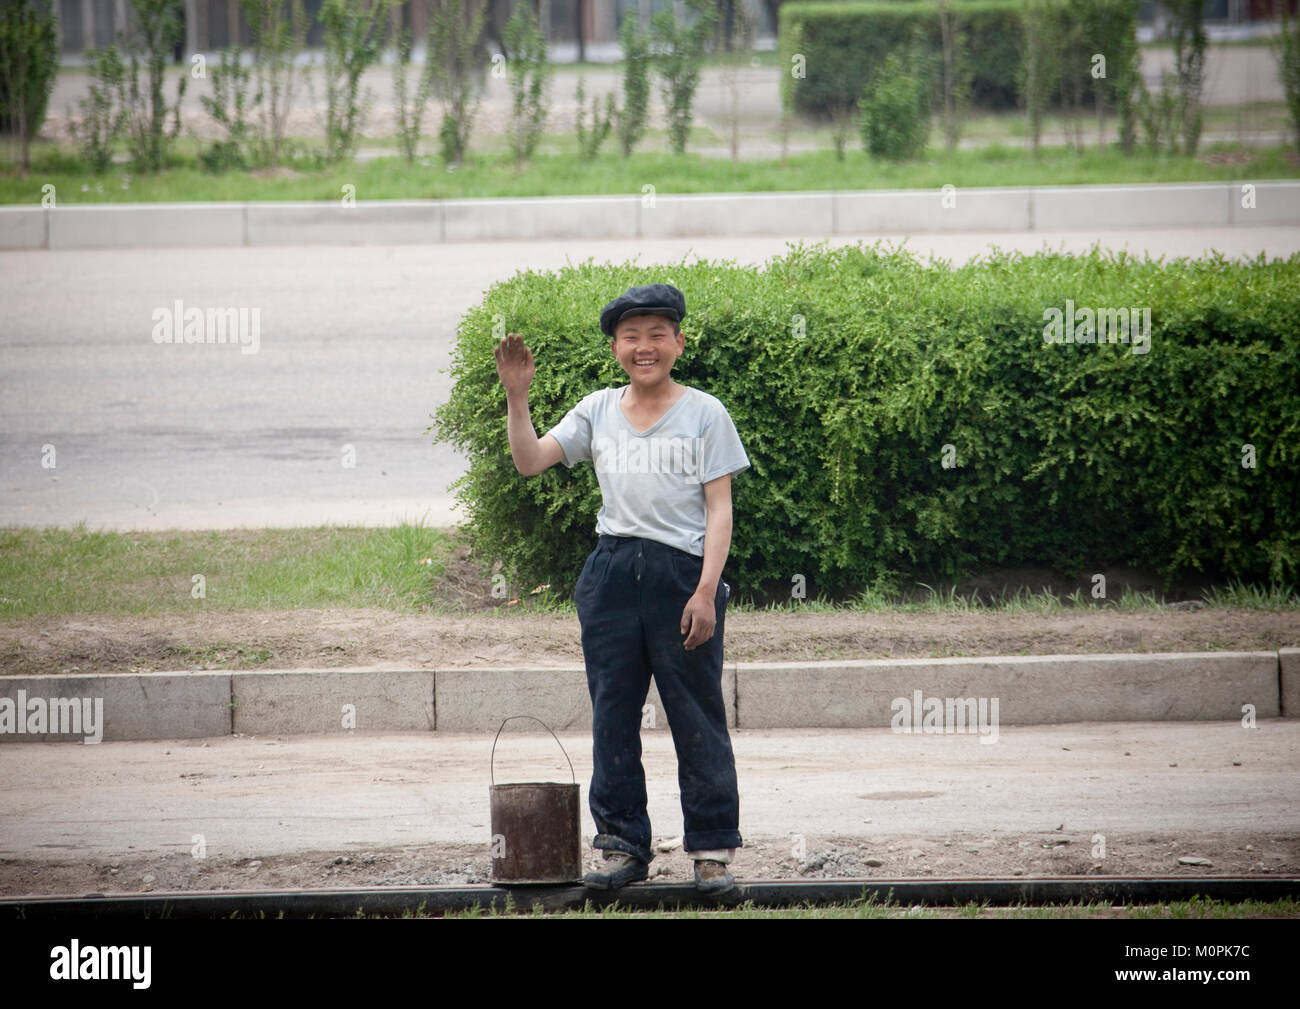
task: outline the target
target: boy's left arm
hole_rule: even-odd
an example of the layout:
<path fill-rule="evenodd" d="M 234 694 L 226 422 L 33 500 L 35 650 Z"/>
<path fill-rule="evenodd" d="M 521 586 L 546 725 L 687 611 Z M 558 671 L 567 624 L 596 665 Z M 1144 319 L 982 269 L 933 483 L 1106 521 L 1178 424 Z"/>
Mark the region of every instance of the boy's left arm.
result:
<path fill-rule="evenodd" d="M 684 609 L 680 629 L 687 636 L 683 644 L 685 649 L 690 650 L 711 639 L 716 625 L 716 593 L 729 550 L 732 527 L 731 475 L 727 474 L 703 485 L 707 512 L 702 571 L 699 585 Z"/>

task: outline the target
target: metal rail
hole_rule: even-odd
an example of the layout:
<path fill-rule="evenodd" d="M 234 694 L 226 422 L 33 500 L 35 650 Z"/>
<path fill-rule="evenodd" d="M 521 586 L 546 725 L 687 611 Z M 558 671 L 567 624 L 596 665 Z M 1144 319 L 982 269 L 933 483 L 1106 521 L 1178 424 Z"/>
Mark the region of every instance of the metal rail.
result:
<path fill-rule="evenodd" d="M 0 899 L 0 919 L 48 920 L 159 918 L 276 917 L 395 915 L 418 911 L 433 914 L 477 908 L 504 910 L 510 905 L 523 912 L 538 904 L 546 911 L 606 907 L 616 902 L 625 907 L 648 910 L 720 907 L 752 901 L 755 906 L 771 908 L 845 903 L 874 897 L 877 902 L 908 906 L 959 906 L 974 902 L 1000 906 L 1102 902 L 1121 905 L 1181 901 L 1197 896 L 1228 902 L 1300 898 L 1300 878 L 1263 876 L 1149 878 L 1110 876 L 1034 878 L 903 879 L 763 880 L 738 883 L 735 891 L 721 898 L 702 897 L 691 883 L 635 883 L 616 891 L 596 891 L 577 886 L 482 885 L 455 887 L 400 886 L 366 889 L 215 891 L 111 895 L 93 894 L 78 898 L 33 896 Z"/>

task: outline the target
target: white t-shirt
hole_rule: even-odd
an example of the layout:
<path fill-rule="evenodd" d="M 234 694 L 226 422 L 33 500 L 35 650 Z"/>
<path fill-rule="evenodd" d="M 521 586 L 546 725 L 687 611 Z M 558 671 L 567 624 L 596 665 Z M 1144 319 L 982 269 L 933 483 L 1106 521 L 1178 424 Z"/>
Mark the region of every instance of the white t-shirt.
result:
<path fill-rule="evenodd" d="M 750 468 L 750 463 L 728 412 L 716 397 L 686 385 L 684 393 L 649 430 L 637 433 L 623 412 L 619 402 L 628 386 L 598 390 L 586 396 L 548 433 L 560 444 L 566 468 L 580 461 L 593 461 L 602 493 L 602 505 L 596 521 L 597 534 L 648 538 L 702 557 L 707 514 L 703 483 Z"/>

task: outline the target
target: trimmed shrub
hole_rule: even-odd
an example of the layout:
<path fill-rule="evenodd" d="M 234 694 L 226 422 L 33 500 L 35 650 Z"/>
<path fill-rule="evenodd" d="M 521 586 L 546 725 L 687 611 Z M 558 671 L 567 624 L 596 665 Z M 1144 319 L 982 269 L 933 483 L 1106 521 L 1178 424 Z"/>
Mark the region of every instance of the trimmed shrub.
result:
<path fill-rule="evenodd" d="M 883 65 L 887 55 L 918 36 L 923 40 L 931 70 L 927 86 L 936 106 L 942 99 L 943 36 L 937 4 L 926 2 L 786 2 L 780 8 L 779 48 L 783 63 L 783 92 L 790 109 L 811 117 L 830 118 L 839 100 L 855 100 Z M 1056 19 L 1064 19 L 1083 44 L 1063 62 L 1054 59 L 1042 100 L 1050 105 L 1059 100 L 1062 80 L 1076 84 L 1089 95 L 1100 89 L 1109 105 L 1122 113 L 1136 86 L 1136 16 L 1139 0 L 1052 0 L 1047 4 Z M 965 38 L 963 77 L 968 76 L 970 101 L 976 106 L 993 109 L 1017 108 L 1024 87 L 1026 48 L 1023 0 L 962 0 L 950 6 L 956 32 Z M 1095 79 L 1090 72 L 1092 55 L 1105 54 L 1108 64 L 1107 79 Z M 803 56 L 803 78 L 796 76 L 795 55 Z"/>
<path fill-rule="evenodd" d="M 883 65 L 888 53 L 910 43 L 918 35 L 923 38 L 938 70 L 942 69 L 942 34 L 937 7 L 929 3 L 798 3 L 784 3 L 780 10 L 779 47 L 786 72 L 782 77 L 794 110 L 808 116 L 827 117 L 841 95 L 855 101 Z M 1022 27 L 1019 0 L 970 0 L 952 5 L 956 22 L 967 38 L 971 100 L 975 105 L 992 108 L 1014 108 L 1017 100 L 1017 75 L 1022 59 Z M 803 55 L 805 75 L 802 79 L 790 74 L 794 55 Z M 941 93 L 941 79 L 926 81 L 935 96 Z"/>
<path fill-rule="evenodd" d="M 924 153 L 930 130 L 929 111 L 924 80 L 911 70 L 908 59 L 896 52 L 887 57 L 881 74 L 867 85 L 861 103 L 863 145 L 873 157 L 894 160 L 915 160 Z"/>
<path fill-rule="evenodd" d="M 602 306 L 629 286 L 663 279 L 684 291 L 686 349 L 673 378 L 716 395 L 731 412 L 753 466 L 734 480 L 734 529 L 728 571 L 744 593 L 788 598 L 792 573 L 806 574 L 811 598 L 891 585 L 926 572 L 960 578 L 995 565 L 1046 564 L 1073 575 L 1117 563 L 1153 569 L 1171 581 L 1192 571 L 1296 585 L 1300 550 L 1300 414 L 1293 405 L 1300 378 L 1300 253 L 1285 260 L 1141 260 L 1121 254 L 1001 253 L 955 268 L 878 245 L 832 248 L 795 246 L 760 268 L 708 261 L 651 271 L 638 264 L 570 266 L 556 273 L 524 272 L 493 286 L 460 323 L 450 400 L 437 410 L 431 430 L 466 453 L 470 469 L 458 483 L 477 557 L 502 560 L 511 582 L 570 592 L 593 540 L 601 494 L 591 465 L 559 466 L 525 479 L 511 465 L 504 391 L 496 375 L 493 345 L 507 331 L 523 333 L 538 365 L 530 396 L 533 424 L 544 435 L 587 392 L 627 382 L 596 322 Z M 1054 312 L 1069 313 L 1080 337 L 1096 309 L 1149 311 L 1148 353 L 1130 343 L 1048 343 Z"/>

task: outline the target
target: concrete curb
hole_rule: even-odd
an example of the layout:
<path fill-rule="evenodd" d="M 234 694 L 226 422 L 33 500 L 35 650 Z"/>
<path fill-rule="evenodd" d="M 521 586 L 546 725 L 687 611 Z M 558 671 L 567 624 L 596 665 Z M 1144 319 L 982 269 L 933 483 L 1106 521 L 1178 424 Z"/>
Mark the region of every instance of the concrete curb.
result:
<path fill-rule="evenodd" d="M 0 206 L 0 249 L 68 249 L 393 244 L 584 238 L 619 239 L 767 235 L 859 235 L 986 231 L 1095 231 L 1117 228 L 1183 228 L 1300 225 L 1300 180 L 1253 182 L 906 190 L 835 191 L 433 200 L 426 201 L 288 202 L 135 204 L 68 204 L 54 207 Z"/>
<path fill-rule="evenodd" d="M 66 676 L 7 677 L 0 680 L 0 742 L 85 742 L 197 738 L 228 735 L 232 732 L 230 674 L 211 672 L 174 672 L 118 675 L 75 674 Z M 22 720 L 14 717 L 24 701 L 29 716 L 25 727 L 36 731 L 17 732 Z"/>
<path fill-rule="evenodd" d="M 1286 648 L 1276 652 L 1109 654 L 725 664 L 722 679 L 729 726 L 737 729 L 883 727 L 912 732 L 978 732 L 995 740 L 998 725 L 1055 724 L 1082 721 L 1242 720 L 1244 706 L 1252 705 L 1254 718 L 1300 717 L 1300 648 Z M 591 714 L 584 667 L 490 668 L 431 670 L 343 669 L 0 677 L 0 742 L 103 741 L 196 738 L 230 735 L 386 731 L 494 732 L 508 715 L 532 714 L 558 730 L 590 730 Z M 653 682 L 641 720 L 644 730 L 665 731 L 669 725 Z M 15 717 L 25 708 L 28 722 Z"/>

